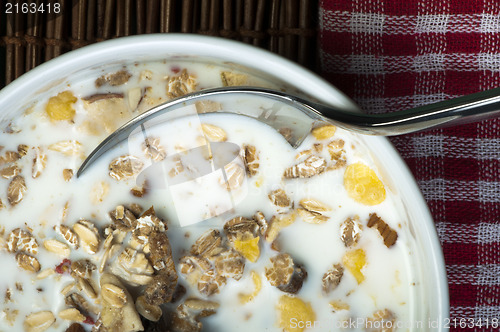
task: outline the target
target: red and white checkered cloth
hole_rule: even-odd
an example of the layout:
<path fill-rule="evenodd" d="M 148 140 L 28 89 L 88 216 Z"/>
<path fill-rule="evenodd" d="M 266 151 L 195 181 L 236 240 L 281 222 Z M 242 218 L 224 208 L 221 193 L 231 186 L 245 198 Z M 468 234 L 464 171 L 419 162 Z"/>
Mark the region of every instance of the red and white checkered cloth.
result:
<path fill-rule="evenodd" d="M 378 113 L 396 111 L 500 86 L 500 0 L 320 0 L 320 33 L 321 71 L 323 76 L 352 98 L 367 112 Z M 451 318 L 494 319 L 500 320 L 500 120 L 496 119 L 478 123 L 390 138 L 410 167 L 432 212 L 444 252 L 450 292 Z M 500 329 L 475 327 L 467 330 L 492 331 Z"/>

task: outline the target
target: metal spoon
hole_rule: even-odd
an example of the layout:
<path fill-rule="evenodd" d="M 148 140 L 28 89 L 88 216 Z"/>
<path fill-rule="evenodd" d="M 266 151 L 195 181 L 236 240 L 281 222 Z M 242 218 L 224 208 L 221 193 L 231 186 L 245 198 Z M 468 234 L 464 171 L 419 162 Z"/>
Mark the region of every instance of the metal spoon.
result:
<path fill-rule="evenodd" d="M 222 112 L 242 114 L 255 118 L 279 130 L 287 127 L 293 135 L 287 138 L 292 146 L 297 147 L 309 133 L 314 124 L 318 122 L 327 122 L 348 130 L 364 134 L 390 136 L 410 133 L 432 128 L 462 124 L 500 116 L 500 88 L 493 89 L 441 102 L 431 104 L 399 112 L 373 115 L 365 114 L 353 109 L 343 109 L 314 102 L 283 92 L 264 88 L 250 87 L 225 87 L 221 88 L 208 89 L 189 94 L 155 107 L 137 116 L 122 126 L 110 135 L 93 150 L 80 167 L 77 173 L 78 178 L 91 164 L 107 151 L 128 137 L 139 125 L 143 133 L 148 122 L 162 115 L 162 122 L 179 117 L 179 109 L 189 108 L 194 109 L 197 102 L 206 101 L 219 101 L 230 100 L 234 101 L 230 109 L 223 108 Z M 250 106 L 245 100 L 258 101 L 266 105 L 261 107 Z"/>

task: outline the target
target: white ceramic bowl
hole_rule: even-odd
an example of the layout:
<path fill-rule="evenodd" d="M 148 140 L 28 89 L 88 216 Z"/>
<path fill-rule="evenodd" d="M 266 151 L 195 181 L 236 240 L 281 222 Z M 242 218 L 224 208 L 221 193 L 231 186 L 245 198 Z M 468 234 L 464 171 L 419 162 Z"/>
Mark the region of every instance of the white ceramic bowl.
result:
<path fill-rule="evenodd" d="M 207 59 L 210 61 L 226 63 L 236 68 L 242 67 L 251 72 L 258 72 L 272 80 L 283 82 L 323 102 L 339 107 L 352 108 L 356 106 L 338 90 L 313 73 L 285 59 L 264 50 L 229 40 L 200 36 L 180 34 L 137 36 L 117 39 L 96 44 L 65 54 L 34 69 L 10 84 L 0 92 L 0 108 L 2 112 L 0 119 L 3 123 L 37 99 L 37 95 L 46 91 L 60 88 L 64 85 L 67 78 L 75 79 L 81 76 L 95 76 L 105 67 L 127 63 L 182 57 Z M 412 175 L 398 153 L 385 137 L 362 137 L 369 149 L 375 152 L 386 183 L 400 195 L 409 221 L 408 227 L 415 240 L 412 249 L 414 266 L 408 267 L 415 270 L 419 283 L 412 294 L 413 323 L 423 325 L 413 330 L 442 330 L 443 320 L 449 316 L 449 305 L 447 281 L 442 252 L 432 217 Z"/>

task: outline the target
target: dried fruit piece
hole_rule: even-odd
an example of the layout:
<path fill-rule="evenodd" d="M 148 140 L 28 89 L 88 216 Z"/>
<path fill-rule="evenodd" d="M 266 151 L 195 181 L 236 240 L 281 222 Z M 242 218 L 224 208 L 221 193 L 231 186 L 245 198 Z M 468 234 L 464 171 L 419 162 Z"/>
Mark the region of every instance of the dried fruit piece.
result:
<path fill-rule="evenodd" d="M 74 308 L 69 308 L 67 309 L 61 310 L 58 314 L 59 317 L 64 320 L 68 320 L 78 322 L 83 322 L 86 318 L 78 309 Z"/>
<path fill-rule="evenodd" d="M 359 223 L 359 217 L 357 216 L 347 218 L 341 225 L 340 228 L 340 238 L 346 247 L 350 247 L 358 243 L 361 233 L 362 227 Z"/>
<path fill-rule="evenodd" d="M 265 267 L 265 274 L 271 285 L 275 286 L 282 291 L 294 294 L 298 292 L 302 286 L 303 282 L 307 276 L 306 270 L 299 264 L 294 263 L 292 258 L 289 254 L 282 253 L 270 258 L 271 263 L 271 267 Z"/>
<path fill-rule="evenodd" d="M 60 141 L 49 145 L 48 149 L 54 151 L 59 152 L 64 155 L 67 156 L 83 156 L 83 146 L 79 141 L 73 140 L 67 140 L 63 141 Z"/>
<path fill-rule="evenodd" d="M 82 246 L 87 252 L 91 254 L 95 254 L 98 250 L 100 242 L 99 234 L 97 228 L 90 222 L 85 220 L 81 220 L 73 225 L 73 231 L 78 235 L 80 242 Z"/>
<path fill-rule="evenodd" d="M 56 96 L 50 97 L 45 107 L 45 111 L 51 120 L 56 121 L 68 120 L 68 121 L 72 120 L 76 113 L 76 112 L 72 105 L 78 100 L 71 91 L 66 90 L 60 93 Z"/>
<path fill-rule="evenodd" d="M 314 327 L 314 323 L 316 320 L 316 315 L 312 308 L 311 304 L 309 302 L 305 302 L 297 297 L 292 297 L 288 295 L 282 295 L 279 300 L 277 307 L 279 318 L 278 324 L 285 332 L 301 332 L 307 327 Z"/>
<path fill-rule="evenodd" d="M 69 246 L 61 242 L 54 239 L 50 239 L 45 241 L 44 240 L 43 244 L 46 250 L 48 251 L 56 254 L 63 257 L 69 257 L 70 253 L 71 252 Z"/>
<path fill-rule="evenodd" d="M 146 157 L 153 160 L 154 161 L 162 161 L 166 156 L 166 152 L 164 148 L 160 143 L 160 139 L 157 137 L 148 137 L 142 145 L 142 148 L 144 153 Z"/>
<path fill-rule="evenodd" d="M 26 254 L 22 253 L 18 253 L 17 255 L 16 253 L 16 260 L 19 266 L 20 267 L 27 271 L 35 273 L 39 271 L 41 267 L 39 262 L 36 258 Z"/>
<path fill-rule="evenodd" d="M 114 159 L 109 165 L 109 175 L 113 178 L 119 181 L 125 179 L 132 177 L 138 174 L 142 170 L 144 163 L 136 157 L 129 155 L 124 155 Z"/>
<path fill-rule="evenodd" d="M 242 153 L 242 158 L 245 164 L 246 171 L 249 176 L 254 176 L 258 171 L 259 165 L 260 167 L 259 160 L 259 155 L 255 147 L 256 146 L 244 144 L 246 145 L 243 145 L 241 155 Z"/>
<path fill-rule="evenodd" d="M 19 251 L 34 255 L 38 254 L 38 248 L 39 246 L 36 240 L 30 232 L 17 228 L 10 232 L 7 238 L 6 245 L 7 243 L 7 250 L 12 253 Z"/>
<path fill-rule="evenodd" d="M 358 283 L 359 284 L 364 281 L 365 277 L 362 271 L 366 264 L 366 255 L 364 249 L 357 249 L 346 252 L 342 260 L 343 264 L 346 268 L 355 278 Z"/>
<path fill-rule="evenodd" d="M 76 249 L 79 247 L 79 239 L 76 233 L 67 226 L 62 224 L 58 226 L 55 226 L 56 231 L 72 246 Z"/>
<path fill-rule="evenodd" d="M 9 165 L 11 166 L 4 167 L 4 168 L 0 170 L 0 176 L 3 178 L 8 179 L 12 178 L 16 176 L 20 173 L 21 169 L 16 165 Z"/>
<path fill-rule="evenodd" d="M 272 204 L 280 208 L 291 208 L 293 207 L 293 203 L 287 195 L 285 191 L 282 189 L 278 189 L 269 193 L 268 196 Z"/>
<path fill-rule="evenodd" d="M 235 239 L 233 242 L 234 249 L 241 254 L 247 259 L 251 262 L 255 263 L 258 259 L 260 255 L 259 242 L 260 237 L 255 237 L 251 236 L 250 238 L 245 237 L 240 239 Z"/>
<path fill-rule="evenodd" d="M 321 157 L 316 156 L 312 155 L 302 162 L 295 165 L 291 167 L 286 169 L 283 176 L 286 178 L 308 178 L 321 173 L 325 171 L 326 167 L 326 161 Z"/>
<path fill-rule="evenodd" d="M 323 292 L 328 293 L 334 290 L 339 284 L 343 276 L 344 270 L 344 269 L 341 264 L 334 264 L 333 267 L 324 274 L 322 280 Z"/>
<path fill-rule="evenodd" d="M 72 323 L 65 332 L 85 332 L 85 330 L 82 325 L 77 323 Z"/>
<path fill-rule="evenodd" d="M 323 140 L 328 139 L 334 136 L 335 133 L 337 128 L 335 126 L 331 125 L 325 125 L 323 126 L 314 128 L 311 133 L 318 140 Z"/>
<path fill-rule="evenodd" d="M 391 332 L 395 330 L 396 324 L 395 325 L 396 318 L 395 314 L 391 311 L 387 309 L 382 309 L 384 310 L 379 310 L 374 313 L 372 317 L 368 317 L 365 324 L 367 332 Z"/>
<path fill-rule="evenodd" d="M 217 126 L 211 124 L 207 124 L 203 123 L 205 124 L 201 124 L 201 129 L 206 138 L 211 142 L 223 142 L 227 140 L 227 135 L 225 131 L 221 128 Z"/>
<path fill-rule="evenodd" d="M 16 175 L 11 181 L 8 186 L 7 191 L 7 197 L 10 204 L 10 205 L 14 206 L 21 202 L 27 190 L 27 189 L 24 177 L 20 175 Z"/>
<path fill-rule="evenodd" d="M 386 194 L 384 186 L 374 171 L 363 163 L 357 162 L 359 163 L 352 164 L 347 167 L 344 174 L 344 187 L 351 198 L 360 203 L 367 205 L 376 205 L 381 203 L 385 200 Z"/>
<path fill-rule="evenodd" d="M 187 70 L 184 68 L 178 76 L 173 76 L 168 78 L 166 89 L 166 94 L 170 99 L 178 97 L 194 91 L 196 90 L 197 84 L 196 77 L 192 75 L 188 74 Z"/>
<path fill-rule="evenodd" d="M 33 160 L 32 171 L 32 176 L 33 178 L 37 178 L 41 175 L 43 170 L 45 169 L 47 161 L 47 155 L 43 153 L 43 152 L 40 147 L 36 147 L 38 148 L 35 148 L 35 156 Z"/>
<path fill-rule="evenodd" d="M 109 84 L 111 86 L 117 86 L 125 84 L 129 80 L 132 75 L 125 69 L 124 69 L 117 72 L 104 75 L 103 75 L 96 79 L 95 83 L 96 87 L 100 87 L 105 84 Z"/>
<path fill-rule="evenodd" d="M 159 306 L 155 305 L 148 304 L 143 294 L 136 299 L 135 306 L 139 314 L 148 320 L 156 322 L 159 321 L 162 315 L 162 310 Z"/>
<path fill-rule="evenodd" d="M 312 224 L 320 224 L 325 222 L 330 218 L 321 214 L 321 213 L 309 211 L 304 209 L 298 208 L 297 211 L 299 215 L 305 223 L 306 222 Z"/>
<path fill-rule="evenodd" d="M 30 332 L 41 332 L 47 330 L 55 321 L 55 317 L 52 312 L 48 311 L 39 311 L 41 312 L 32 313 L 27 316 L 24 322 L 24 327 L 25 331 Z"/>
<path fill-rule="evenodd" d="M 224 86 L 238 86 L 247 85 L 248 77 L 248 75 L 244 74 L 236 73 L 228 71 L 222 71 L 220 75 L 223 87 Z"/>
<path fill-rule="evenodd" d="M 227 278 L 232 278 L 238 281 L 242 277 L 244 269 L 245 263 L 243 258 L 237 251 L 231 250 L 226 250 L 216 256 L 214 262 L 216 273 L 220 276 Z"/>
<path fill-rule="evenodd" d="M 397 232 L 393 229 L 383 220 L 375 213 L 370 214 L 367 226 L 371 228 L 374 227 L 378 230 L 384 241 L 384 243 L 388 248 L 395 244 L 397 240 L 398 236 Z"/>
<path fill-rule="evenodd" d="M 262 282 L 260 276 L 255 271 L 251 271 L 251 273 L 250 273 L 254 287 L 254 291 L 252 293 L 248 294 L 238 294 L 239 299 L 242 304 L 245 304 L 252 301 L 259 293 L 262 287 Z"/>

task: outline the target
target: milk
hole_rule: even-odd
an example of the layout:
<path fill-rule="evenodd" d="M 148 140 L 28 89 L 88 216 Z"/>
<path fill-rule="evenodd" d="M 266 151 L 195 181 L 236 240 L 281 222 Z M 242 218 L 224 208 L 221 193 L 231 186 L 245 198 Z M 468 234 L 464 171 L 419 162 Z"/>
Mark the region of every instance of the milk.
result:
<path fill-rule="evenodd" d="M 158 137 L 168 156 L 185 155 L 187 151 L 206 146 L 198 139 L 204 135 L 199 126 L 204 123 L 221 127 L 227 135 L 226 143 L 238 148 L 246 144 L 254 145 L 259 153 L 259 172 L 253 177 L 246 176 L 241 186 L 229 192 L 220 182 L 225 170 L 208 159 L 209 172 L 199 170 L 198 175 L 175 182 L 164 173 L 152 172 L 149 176 L 160 174 L 166 178 L 148 178 L 152 190 L 142 198 L 132 196 L 129 189 L 142 183 L 142 178 L 132 178 L 118 182 L 108 175 L 108 165 L 115 158 L 125 154 L 140 155 L 144 136 L 138 132 L 106 153 L 80 178 L 73 177 L 68 183 L 62 178 L 62 170 L 66 168 L 77 170 L 83 160 L 81 155 L 68 156 L 48 149 L 49 145 L 65 140 L 75 140 L 81 143 L 83 155 L 88 155 L 106 134 L 92 136 L 80 129 L 86 118 L 81 98 L 95 93 L 126 92 L 135 87 L 152 87 L 154 95 L 164 101 L 165 78 L 176 74 L 178 68 L 186 68 L 198 78 L 198 87 L 218 86 L 221 68 L 194 63 L 179 62 L 172 64 L 159 63 L 137 64 L 126 68 L 133 76 L 124 86 L 95 88 L 93 78 L 69 82 L 68 88 L 80 99 L 74 106 L 77 112 L 73 123 L 63 122 L 54 123 L 47 119 L 44 110 L 45 103 L 54 91 L 40 97 L 35 106 L 14 122 L 21 131 L 17 134 L 1 134 L 0 141 L 5 150 L 16 150 L 18 145 L 40 146 L 47 155 L 47 164 L 40 177 L 33 179 L 30 173 L 34 150 L 18 161 L 28 189 L 22 201 L 14 207 L 9 206 L 5 194 L 9 180 L 0 178 L 1 198 L 6 207 L 0 211 L 1 224 L 5 229 L 4 239 L 15 228 L 31 229 L 40 246 L 37 256 L 43 270 L 54 269 L 63 259 L 45 249 L 42 244 L 45 239 L 59 238 L 53 228 L 61 223 L 70 226 L 79 219 L 88 219 L 100 227 L 109 224 L 108 213 L 121 204 L 137 203 L 146 209 L 153 205 L 158 215 L 169 221 L 168 233 L 176 262 L 207 229 L 221 229 L 226 221 L 236 216 L 250 217 L 257 211 L 262 211 L 268 220 L 278 213 L 267 197 L 270 191 L 281 187 L 296 204 L 305 197 L 312 197 L 329 205 L 333 210 L 324 213 L 329 217 L 327 222 L 318 225 L 306 223 L 299 219 L 280 233 L 281 250 L 289 254 L 307 270 L 308 276 L 296 296 L 312 305 L 317 319 L 308 323 L 313 331 L 332 331 L 346 322 L 369 317 L 377 310 L 386 308 L 392 311 L 400 322 L 408 323 L 413 319 L 412 306 L 416 281 L 410 249 L 411 238 L 405 229 L 406 222 L 399 198 L 386 187 L 387 197 L 380 205 L 368 206 L 355 202 L 347 193 L 343 185 L 344 167 L 306 179 L 283 179 L 283 170 L 297 163 L 296 153 L 312 148 L 317 141 L 310 135 L 296 150 L 274 128 L 243 115 L 217 113 L 183 116 L 157 126 L 147 127 L 147 137 Z M 229 279 L 220 292 L 208 298 L 221 304 L 216 314 L 201 320 L 206 331 L 278 331 L 276 304 L 283 293 L 266 280 L 264 269 L 270 265 L 269 259 L 277 253 L 261 238 L 261 256 L 255 264 L 247 261 L 243 278 L 238 281 Z M 44 310 L 52 310 L 57 320 L 47 331 L 64 331 L 71 323 L 57 317 L 57 313 L 66 307 L 60 291 L 74 280 L 68 275 L 55 274 L 42 279 L 19 268 L 16 263 L 14 254 L 0 250 L 0 264 L 5 272 L 0 280 L 0 292 L 11 289 L 11 301 L 3 303 L 0 315 L 0 331 L 22 331 L 24 319 L 29 313 Z M 363 272 L 366 278 L 360 285 L 347 270 L 338 288 L 328 294 L 323 294 L 321 282 L 323 275 L 333 264 L 341 262 L 346 249 L 339 236 L 340 225 L 345 219 L 357 215 L 364 226 L 358 247 L 365 249 L 368 263 Z M 355 135 L 338 128 L 334 138 L 345 140 L 345 157 L 349 165 L 360 161 L 376 170 L 375 160 Z M 365 226 L 370 213 L 376 213 L 390 226 L 398 232 L 398 241 L 388 249 L 376 230 Z M 263 288 L 251 303 L 242 304 L 237 294 L 253 292 L 250 271 L 259 273 Z M 333 312 L 328 302 L 342 299 L 351 309 Z M 180 275 L 180 282 L 188 288 L 188 295 L 200 297 L 199 293 Z M 80 249 L 73 250 L 69 259 L 74 260 L 90 256 Z M 18 310 L 17 319 L 8 321 L 5 310 Z M 243 165 L 239 154 L 230 155 L 229 161 Z M 153 79 L 138 79 L 145 70 L 151 70 Z M 97 203 L 93 197 L 104 188 L 108 191 Z M 103 254 L 102 249 L 92 259 L 98 262 Z M 353 330 L 363 330 L 364 324 L 358 323 Z M 255 77 L 252 84 L 266 84 Z M 155 166 L 149 161 L 145 161 L 145 168 Z M 177 304 L 166 304 L 166 309 L 175 308 Z M 16 282 L 22 285 L 22 291 L 16 289 Z M 91 325 L 83 324 L 90 331 Z M 289 322 L 293 326 L 300 322 Z"/>

